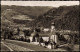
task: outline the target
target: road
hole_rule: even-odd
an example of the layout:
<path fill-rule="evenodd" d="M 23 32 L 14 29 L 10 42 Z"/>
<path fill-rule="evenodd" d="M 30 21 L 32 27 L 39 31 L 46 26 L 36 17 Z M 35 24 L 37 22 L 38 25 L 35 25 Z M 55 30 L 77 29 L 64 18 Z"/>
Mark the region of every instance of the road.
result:
<path fill-rule="evenodd" d="M 2 42 L 6 45 L 11 48 L 10 49 L 12 49 L 12 51 L 66 51 L 61 49 L 48 49 L 48 48 L 44 48 L 45 47 L 39 46 L 39 45 L 34 45 L 26 42 L 23 42 L 23 41 L 17 41 L 17 40 L 3 40 Z M 6 51 L 5 49 L 1 49 Z M 3 48 L 3 47 L 0 47 Z M 11 50 L 10 51 L 11 51 Z"/>
<path fill-rule="evenodd" d="M 1 51 L 5 51 L 3 50 L 7 51 L 11 51 L 8 47 L 4 45 L 5 44 L 1 42 L 1 44 L 0 42 L 1 48 L 0 47 Z"/>

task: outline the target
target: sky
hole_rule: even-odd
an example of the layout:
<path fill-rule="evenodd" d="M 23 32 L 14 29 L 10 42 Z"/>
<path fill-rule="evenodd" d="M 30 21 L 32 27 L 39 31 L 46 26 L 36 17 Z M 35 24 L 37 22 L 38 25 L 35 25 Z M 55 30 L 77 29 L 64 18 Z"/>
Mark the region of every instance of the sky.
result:
<path fill-rule="evenodd" d="M 11 7 L 11 5 L 24 6 L 48 6 L 57 7 L 65 5 L 65 6 L 78 5 L 79 5 L 79 1 L 1 1 L 1 5 L 10 5 Z"/>

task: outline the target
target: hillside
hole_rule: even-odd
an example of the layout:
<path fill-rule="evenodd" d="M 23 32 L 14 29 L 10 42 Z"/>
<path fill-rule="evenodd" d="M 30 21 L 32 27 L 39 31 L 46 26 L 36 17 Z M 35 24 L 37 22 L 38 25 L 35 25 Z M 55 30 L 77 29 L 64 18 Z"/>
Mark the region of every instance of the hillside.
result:
<path fill-rule="evenodd" d="M 51 7 L 43 7 L 39 6 L 41 7 L 37 6 L 16 6 L 12 5 L 12 6 L 5 5 L 1 5 L 1 21 L 2 23 L 0 24 L 6 24 L 4 25 L 12 24 L 13 26 L 14 23 L 18 25 L 19 24 L 24 24 L 29 25 L 26 23 L 29 23 L 37 17 L 42 14 L 48 12 L 46 11 L 50 10 Z M 10 22 L 7 22 L 8 21 Z"/>
<path fill-rule="evenodd" d="M 18 24 L 16 25 L 20 24 L 24 24 L 28 27 L 35 26 L 33 27 L 39 26 L 43 27 L 50 28 L 52 22 L 55 22 L 55 25 L 56 29 L 61 30 L 79 30 L 79 6 L 75 5 L 76 6 L 61 6 L 57 8 L 52 7 L 54 8 L 50 7 L 46 6 L 47 7 L 35 6 L 31 7 L 33 6 L 6 6 L 2 5 L 1 8 L 1 16 L 2 16 L 1 20 L 4 22 L 5 20 L 9 22 L 11 23 L 9 24 Z M 1 24 L 6 24 L 6 22 L 4 23 Z"/>
<path fill-rule="evenodd" d="M 31 16 L 32 17 L 36 17 L 47 12 L 51 7 L 44 6 L 46 7 L 40 6 L 17 6 L 13 5 L 11 6 L 5 5 L 1 5 L 1 12 L 2 12 L 7 9 L 11 9 L 17 12 L 22 14 Z"/>
<path fill-rule="evenodd" d="M 40 25 L 38 26 L 50 27 L 52 22 L 55 22 L 55 25 L 56 29 L 61 30 L 79 30 L 79 6 L 60 6 L 60 7 L 54 10 L 54 9 L 49 10 L 48 12 L 38 17 L 36 23 L 38 21 L 37 25 L 38 24 Z"/>

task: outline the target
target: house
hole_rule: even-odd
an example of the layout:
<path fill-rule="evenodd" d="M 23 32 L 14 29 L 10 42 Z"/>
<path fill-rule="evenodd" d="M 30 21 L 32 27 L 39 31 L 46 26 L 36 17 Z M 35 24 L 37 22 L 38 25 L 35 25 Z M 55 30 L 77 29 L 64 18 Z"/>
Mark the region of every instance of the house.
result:
<path fill-rule="evenodd" d="M 49 41 L 49 37 L 47 35 L 46 37 L 42 37 L 43 41 L 49 42 L 47 41 Z"/>
<path fill-rule="evenodd" d="M 44 28 L 43 31 L 45 32 L 47 32 L 51 29 L 48 28 Z"/>

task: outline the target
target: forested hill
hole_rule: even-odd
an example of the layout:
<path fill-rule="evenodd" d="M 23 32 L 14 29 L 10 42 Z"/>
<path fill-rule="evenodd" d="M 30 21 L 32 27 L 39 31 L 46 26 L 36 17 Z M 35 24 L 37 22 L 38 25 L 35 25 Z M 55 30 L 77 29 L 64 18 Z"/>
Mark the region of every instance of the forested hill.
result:
<path fill-rule="evenodd" d="M 61 29 L 66 30 L 79 30 L 79 6 L 60 6 L 60 7 L 54 10 L 54 9 L 49 10 L 48 12 L 40 16 L 36 19 L 38 22 L 37 24 L 41 25 L 39 26 L 50 27 L 52 22 L 55 22 L 55 25 L 56 29 L 61 30 Z"/>

